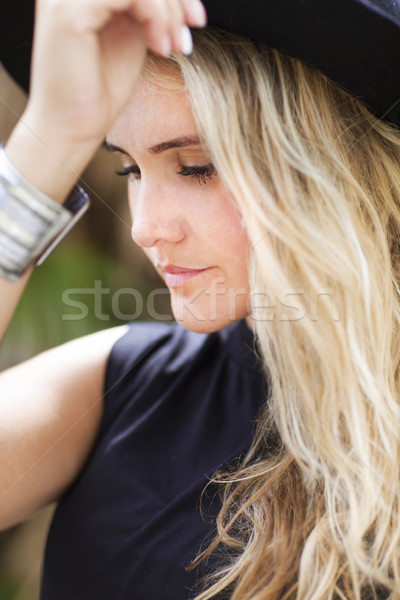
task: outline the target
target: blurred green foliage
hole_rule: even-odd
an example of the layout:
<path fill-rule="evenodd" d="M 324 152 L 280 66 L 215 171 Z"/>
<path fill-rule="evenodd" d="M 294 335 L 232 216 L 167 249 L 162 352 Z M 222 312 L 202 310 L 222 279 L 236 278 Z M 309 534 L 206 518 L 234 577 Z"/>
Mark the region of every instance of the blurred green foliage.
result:
<path fill-rule="evenodd" d="M 5 572 L 0 572 L 0 600 L 13 600 L 18 592 L 19 588 L 19 583 L 12 578 Z"/>
<path fill-rule="evenodd" d="M 30 280 L 2 344 L 0 348 L 0 369 L 9 366 L 65 341 L 102 329 L 126 323 L 133 317 L 139 320 L 149 320 L 152 316 L 148 311 L 146 299 L 154 286 L 129 271 L 108 254 L 90 244 L 73 244 L 63 243 L 42 266 L 36 269 Z M 167 294 L 162 294 L 160 314 L 169 314 Z M 139 299 L 143 299 L 143 308 Z"/>

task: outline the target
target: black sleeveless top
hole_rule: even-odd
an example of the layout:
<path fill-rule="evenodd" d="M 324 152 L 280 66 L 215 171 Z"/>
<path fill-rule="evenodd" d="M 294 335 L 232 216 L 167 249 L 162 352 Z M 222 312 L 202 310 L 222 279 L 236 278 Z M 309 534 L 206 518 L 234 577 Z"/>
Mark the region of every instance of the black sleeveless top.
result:
<path fill-rule="evenodd" d="M 41 600 L 187 600 L 193 596 L 199 572 L 185 570 L 199 551 L 215 535 L 214 522 L 220 506 L 215 487 L 209 486 L 200 506 L 200 498 L 212 475 L 244 453 L 250 445 L 259 408 L 266 398 L 264 378 L 253 350 L 253 337 L 243 320 L 213 334 L 193 334 L 176 325 L 154 324 L 132 324 L 126 334 L 115 343 L 109 358 L 105 383 L 105 409 L 97 441 L 81 474 L 59 503 L 48 536 L 42 578 Z"/>

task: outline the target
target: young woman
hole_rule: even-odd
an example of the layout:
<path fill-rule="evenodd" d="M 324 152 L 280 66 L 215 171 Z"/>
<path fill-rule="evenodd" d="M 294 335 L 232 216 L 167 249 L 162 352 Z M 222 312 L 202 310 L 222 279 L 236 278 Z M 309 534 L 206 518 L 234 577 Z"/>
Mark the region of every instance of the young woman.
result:
<path fill-rule="evenodd" d="M 132 235 L 167 282 L 178 325 L 137 325 L 100 333 L 50 351 L 4 373 L 1 378 L 2 490 L 0 516 L 3 528 L 20 521 L 48 502 L 60 500 L 47 543 L 41 598 L 233 599 L 238 600 L 400 598 L 399 362 L 400 133 L 395 127 L 376 118 L 361 100 L 306 63 L 227 31 L 208 29 L 194 33 L 194 53 L 186 57 L 178 52 L 191 49 L 185 24 L 202 26 L 205 18 L 200 5 L 192 3 L 115 0 L 69 2 L 46 0 L 38 2 L 31 91 L 28 107 L 2 153 L 2 184 L 18 179 L 1 208 L 17 207 L 19 186 L 45 204 L 40 191 L 60 204 L 104 136 L 109 149 L 120 154 L 133 218 Z M 2 280 L 2 321 L 4 330 L 31 269 L 17 283 Z M 348 1 L 349 13 L 360 5 L 379 30 L 400 39 L 394 16 L 372 11 L 362 3 Z M 36 210 L 29 205 L 28 230 Z M 16 215 L 12 224 L 24 229 Z"/>

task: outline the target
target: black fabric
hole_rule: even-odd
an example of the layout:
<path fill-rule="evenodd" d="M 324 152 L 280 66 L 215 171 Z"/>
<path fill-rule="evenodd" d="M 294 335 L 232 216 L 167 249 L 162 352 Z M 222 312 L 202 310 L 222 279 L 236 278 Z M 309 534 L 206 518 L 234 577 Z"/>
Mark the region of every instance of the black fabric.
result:
<path fill-rule="evenodd" d="M 400 124 L 400 0 L 218 0 L 203 0 L 209 16 L 209 23 L 264 43 L 319 69 L 331 78 L 360 98 L 381 118 Z"/>
<path fill-rule="evenodd" d="M 257 413 L 266 396 L 264 378 L 253 351 L 253 337 L 243 321 L 212 334 L 204 335 L 188 332 L 180 327 L 157 324 L 136 324 L 131 326 L 128 333 L 115 344 L 109 360 L 105 385 L 105 411 L 97 443 L 80 477 L 58 505 L 50 530 L 46 550 L 40 600 L 187 600 L 200 573 L 186 572 L 185 568 L 196 555 L 202 544 L 214 534 L 214 519 L 220 507 L 216 489 L 211 487 L 204 497 L 202 518 L 199 505 L 201 493 L 216 470 L 243 454 L 251 442 Z"/>
<path fill-rule="evenodd" d="M 361 99 L 379 116 L 400 125 L 400 0 L 204 0 L 208 15 L 209 24 L 243 35 L 277 48 L 318 68 Z M 27 90 L 29 83 L 29 69 L 33 16 L 33 0 L 2 0 L 0 10 L 0 59 L 16 80 Z"/>
<path fill-rule="evenodd" d="M 0 0 L 0 60 L 6 69 L 26 92 L 29 88 L 30 74 L 30 60 L 32 45 L 32 39 L 34 15 L 34 0 Z"/>

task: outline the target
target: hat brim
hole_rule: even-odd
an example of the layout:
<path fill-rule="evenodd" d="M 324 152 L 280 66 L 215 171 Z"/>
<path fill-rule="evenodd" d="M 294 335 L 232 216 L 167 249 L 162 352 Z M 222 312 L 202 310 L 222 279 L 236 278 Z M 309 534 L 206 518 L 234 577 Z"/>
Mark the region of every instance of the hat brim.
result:
<path fill-rule="evenodd" d="M 209 24 L 242 35 L 280 50 L 318 68 L 328 76 L 358 97 L 379 117 L 400 125 L 400 1 L 377 0 L 379 7 L 369 0 L 203 0 L 207 10 Z M 8 71 L 24 89 L 28 90 L 34 4 L 33 0 L 3 0 L 2 16 L 0 20 L 1 60 Z"/>
<path fill-rule="evenodd" d="M 380 8 L 369 0 L 241 0 L 234 2 L 230 0 L 204 0 L 209 18 L 209 23 L 264 43 L 319 69 L 332 79 L 364 101 L 378 117 L 387 119 L 400 125 L 400 2 L 387 2 L 380 0 Z"/>

